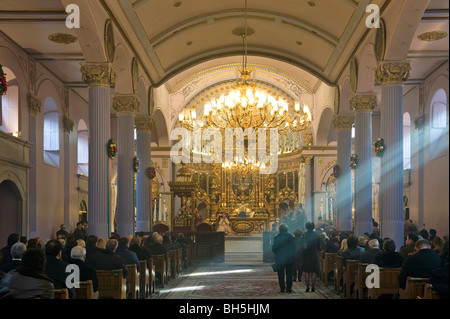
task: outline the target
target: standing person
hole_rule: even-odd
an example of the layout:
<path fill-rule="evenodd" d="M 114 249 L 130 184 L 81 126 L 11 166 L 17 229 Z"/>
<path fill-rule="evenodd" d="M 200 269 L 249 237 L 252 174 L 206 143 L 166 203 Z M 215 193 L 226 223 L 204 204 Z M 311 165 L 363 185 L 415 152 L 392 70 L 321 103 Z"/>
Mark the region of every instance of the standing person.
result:
<path fill-rule="evenodd" d="M 75 240 L 81 239 L 86 240 L 85 233 L 83 229 L 83 223 L 84 222 L 81 221 L 77 222 L 75 231 L 74 232 L 74 236 Z"/>
<path fill-rule="evenodd" d="M 310 286 L 313 293 L 315 289 L 316 274 L 320 273 L 319 253 L 320 247 L 320 236 L 314 232 L 315 226 L 313 222 L 308 222 L 305 226 L 307 230 L 303 236 L 302 269 L 305 275 L 306 288 L 306 292 L 310 292 Z"/>
<path fill-rule="evenodd" d="M 278 280 L 281 292 L 292 292 L 293 266 L 293 257 L 295 248 L 294 239 L 292 235 L 288 233 L 288 228 L 286 224 L 281 224 L 279 227 L 279 234 L 275 236 L 272 248 L 273 254 L 274 252 L 276 269 L 278 274 Z"/>
<path fill-rule="evenodd" d="M 67 239 L 68 236 L 69 238 L 69 234 L 66 230 L 66 228 L 65 224 L 61 224 L 60 227 L 60 228 L 56 233 L 57 238 L 62 238 Z M 59 237 L 59 236 L 63 236 L 64 237 Z"/>
<path fill-rule="evenodd" d="M 297 228 L 294 232 L 294 239 L 295 245 L 293 269 L 293 279 L 294 283 L 298 278 L 298 282 L 301 282 L 302 274 L 301 264 L 302 246 L 302 237 L 303 233 L 301 229 Z"/>

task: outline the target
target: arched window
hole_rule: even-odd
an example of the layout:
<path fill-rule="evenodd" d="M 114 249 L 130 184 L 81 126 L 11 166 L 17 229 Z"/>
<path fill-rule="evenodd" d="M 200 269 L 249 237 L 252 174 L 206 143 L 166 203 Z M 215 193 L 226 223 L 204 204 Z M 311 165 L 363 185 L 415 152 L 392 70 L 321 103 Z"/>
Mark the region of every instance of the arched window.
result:
<path fill-rule="evenodd" d="M 19 136 L 19 89 L 16 77 L 12 71 L 6 67 L 3 67 L 3 70 L 6 75 L 6 78 L 8 82 L 8 89 L 6 94 L 1 96 L 1 100 L 2 104 L 0 109 L 1 113 L 1 117 L 0 130 L 6 133 L 14 134 L 16 137 Z"/>
<path fill-rule="evenodd" d="M 430 112 L 430 154 L 432 158 L 436 158 L 444 154 L 446 149 L 448 148 L 448 142 L 445 137 L 448 130 L 447 98 L 446 92 L 442 89 L 439 89 L 434 95 L 431 103 Z"/>
<path fill-rule="evenodd" d="M 78 130 L 77 128 L 78 134 L 77 153 L 78 173 L 83 175 L 88 176 L 89 154 L 89 150 L 88 131 L 86 123 L 81 119 L 78 124 Z"/>
<path fill-rule="evenodd" d="M 410 115 L 407 111 L 403 116 L 403 168 L 404 170 L 412 168 L 411 167 L 411 120 Z"/>
<path fill-rule="evenodd" d="M 59 116 L 56 104 L 52 98 L 46 98 L 44 105 L 44 126 L 43 143 L 44 159 L 44 163 L 48 164 L 52 166 L 59 167 L 59 153 L 60 149 L 59 140 Z"/>

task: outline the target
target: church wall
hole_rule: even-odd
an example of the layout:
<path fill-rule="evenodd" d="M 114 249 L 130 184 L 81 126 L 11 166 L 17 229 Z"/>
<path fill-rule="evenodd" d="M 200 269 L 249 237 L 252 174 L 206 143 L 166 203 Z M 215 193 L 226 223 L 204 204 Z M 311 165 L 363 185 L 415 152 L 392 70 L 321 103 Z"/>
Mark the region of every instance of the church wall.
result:
<path fill-rule="evenodd" d="M 435 228 L 440 235 L 449 234 L 449 151 L 448 144 L 449 138 L 448 134 L 449 126 L 449 88 L 448 63 L 424 83 L 425 91 L 424 101 L 425 123 L 424 138 L 425 142 L 424 157 L 425 161 L 424 168 L 424 183 L 423 187 L 424 209 L 424 217 L 423 221 L 426 229 Z M 443 137 L 446 142 L 446 148 L 443 153 L 436 157 L 431 154 L 430 143 L 430 134 L 431 104 L 434 95 L 438 89 L 444 89 L 446 94 L 447 103 L 446 122 L 446 132 Z"/>

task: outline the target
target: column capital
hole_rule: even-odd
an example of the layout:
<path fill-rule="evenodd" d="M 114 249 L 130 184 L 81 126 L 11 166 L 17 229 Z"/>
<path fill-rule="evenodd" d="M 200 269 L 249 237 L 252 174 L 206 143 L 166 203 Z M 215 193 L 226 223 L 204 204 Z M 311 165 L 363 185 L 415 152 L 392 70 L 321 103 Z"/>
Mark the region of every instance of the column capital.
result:
<path fill-rule="evenodd" d="M 341 116 L 338 115 L 333 118 L 333 122 L 336 129 L 347 130 L 351 130 L 354 123 L 354 116 L 345 116 L 341 115 Z"/>
<path fill-rule="evenodd" d="M 377 96 L 378 95 L 374 94 L 356 93 L 358 94 L 353 95 L 350 100 L 350 109 L 356 113 L 361 112 L 372 112 L 377 106 Z"/>
<path fill-rule="evenodd" d="M 305 163 L 307 165 L 311 165 L 311 164 L 313 157 L 314 156 L 308 156 L 304 155 L 300 157 L 300 163 Z"/>
<path fill-rule="evenodd" d="M 136 111 L 139 111 L 140 103 L 140 99 L 135 95 L 124 95 L 118 94 L 113 96 L 112 102 L 113 108 L 118 114 L 132 114 Z"/>
<path fill-rule="evenodd" d="M 152 117 L 148 116 L 138 116 L 136 117 L 135 118 L 135 124 L 138 131 L 146 132 L 150 132 L 153 130 L 154 126 L 154 122 Z"/>
<path fill-rule="evenodd" d="M 388 85 L 400 85 L 404 82 L 409 79 L 411 67 L 409 62 L 403 61 L 384 61 L 379 63 L 375 71 L 375 85 L 379 85 L 383 86 Z"/>
<path fill-rule="evenodd" d="M 414 121 L 416 131 L 417 130 L 419 130 L 423 128 L 425 124 L 425 113 L 421 113 Z"/>
<path fill-rule="evenodd" d="M 42 112 L 42 101 L 38 98 L 32 93 L 28 93 L 27 96 L 27 100 L 29 108 L 30 113 L 31 113 L 35 115 Z"/>
<path fill-rule="evenodd" d="M 114 86 L 116 81 L 116 75 L 110 64 L 106 63 L 100 64 L 95 64 L 87 63 L 81 65 L 82 80 L 90 86 L 108 87 Z"/>
<path fill-rule="evenodd" d="M 73 131 L 74 123 L 68 116 L 64 115 L 63 118 L 63 122 L 64 132 L 67 134 L 69 134 Z"/>

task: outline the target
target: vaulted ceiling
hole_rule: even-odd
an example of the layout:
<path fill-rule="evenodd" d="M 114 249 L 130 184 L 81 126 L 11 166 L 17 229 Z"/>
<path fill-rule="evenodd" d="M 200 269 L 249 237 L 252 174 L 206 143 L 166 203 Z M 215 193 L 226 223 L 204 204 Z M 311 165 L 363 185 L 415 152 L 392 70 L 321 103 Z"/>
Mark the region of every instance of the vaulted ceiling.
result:
<path fill-rule="evenodd" d="M 116 27 L 127 40 L 152 84 L 158 86 L 165 84 L 174 88 L 179 81 L 211 67 L 218 61 L 222 64 L 235 64 L 242 60 L 243 48 L 241 35 L 244 25 L 244 0 L 98 0 L 98 7 L 113 20 Z M 366 6 L 371 3 L 379 5 L 383 14 L 393 0 L 248 0 L 247 12 L 249 33 L 248 42 L 248 55 L 259 63 L 285 71 L 301 81 L 307 81 L 312 89 L 322 82 L 335 85 L 351 57 L 369 31 L 365 24 Z M 1 0 L 0 5 L 0 31 L 52 72 L 69 87 L 85 95 L 80 72 L 80 62 L 86 61 L 80 43 L 64 44 L 52 42 L 48 38 L 50 34 L 63 33 L 75 35 L 75 31 L 65 27 L 66 11 L 62 0 Z M 421 82 L 449 57 L 448 37 L 438 41 L 419 40 L 417 36 L 432 31 L 449 31 L 449 0 L 431 0 L 421 22 L 418 27 L 408 55 L 413 67 L 410 82 Z"/>

